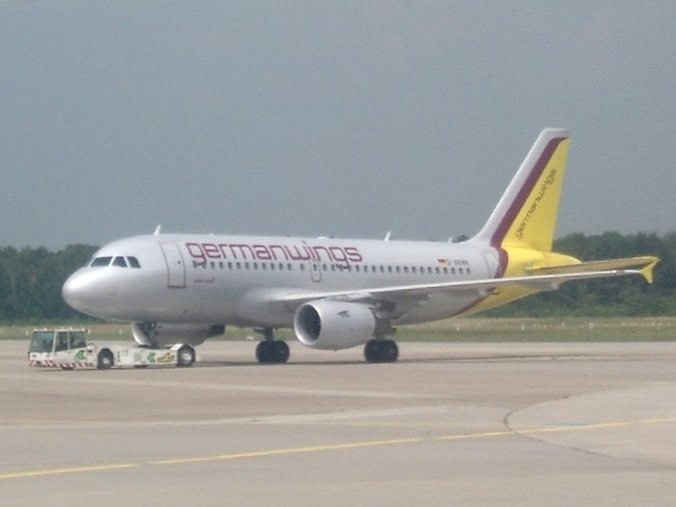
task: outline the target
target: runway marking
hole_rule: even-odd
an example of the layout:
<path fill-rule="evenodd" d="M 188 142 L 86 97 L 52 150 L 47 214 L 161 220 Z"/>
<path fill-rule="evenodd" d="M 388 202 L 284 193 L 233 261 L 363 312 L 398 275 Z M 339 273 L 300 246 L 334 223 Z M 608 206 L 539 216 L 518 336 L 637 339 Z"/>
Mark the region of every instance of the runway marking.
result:
<path fill-rule="evenodd" d="M 103 471 L 109 471 L 119 469 L 137 468 L 143 465 L 141 464 L 130 463 L 128 464 L 119 464 L 99 465 L 83 467 L 60 468 L 21 472 L 2 474 L 0 476 L 0 480 L 14 479 L 55 475 L 72 474 L 92 472 Z"/>
<path fill-rule="evenodd" d="M 317 452 L 343 450 L 365 448 L 371 447 L 417 443 L 433 440 L 428 438 L 405 438 L 398 439 L 375 441 L 367 441 L 337 444 L 333 444 L 283 449 L 257 451 L 209 456 L 152 461 L 147 463 L 150 465 L 177 465 L 204 462 L 223 461 L 262 457 L 268 457 Z"/>
<path fill-rule="evenodd" d="M 577 432 L 602 429 L 610 429 L 676 423 L 676 417 L 647 419 L 632 421 L 613 421 L 593 423 L 580 426 L 537 427 L 520 430 L 506 430 L 441 436 L 392 439 L 342 443 L 290 448 L 243 452 L 148 461 L 135 463 L 126 463 L 65 468 L 58 468 L 8 473 L 0 474 L 0 480 L 5 480 L 40 477 L 45 476 L 105 472 L 116 470 L 155 466 L 186 465 L 198 463 L 226 461 L 257 458 L 265 458 L 298 454 L 363 449 L 371 447 L 438 442 L 466 441 L 511 436 Z"/>

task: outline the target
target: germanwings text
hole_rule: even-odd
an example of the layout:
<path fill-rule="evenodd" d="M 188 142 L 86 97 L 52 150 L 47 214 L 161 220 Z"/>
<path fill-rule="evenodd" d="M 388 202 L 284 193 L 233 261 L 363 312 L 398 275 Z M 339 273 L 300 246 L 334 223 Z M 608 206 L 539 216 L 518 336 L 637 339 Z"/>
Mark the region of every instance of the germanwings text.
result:
<path fill-rule="evenodd" d="M 186 248 L 193 260 L 198 264 L 204 264 L 208 261 L 222 259 L 241 260 L 276 261 L 302 261 L 329 262 L 347 266 L 353 263 L 363 262 L 363 258 L 358 248 L 349 246 L 344 247 L 338 246 L 308 245 L 304 240 L 301 244 L 287 245 L 276 244 L 218 243 L 199 243 L 193 242 L 185 243 Z"/>

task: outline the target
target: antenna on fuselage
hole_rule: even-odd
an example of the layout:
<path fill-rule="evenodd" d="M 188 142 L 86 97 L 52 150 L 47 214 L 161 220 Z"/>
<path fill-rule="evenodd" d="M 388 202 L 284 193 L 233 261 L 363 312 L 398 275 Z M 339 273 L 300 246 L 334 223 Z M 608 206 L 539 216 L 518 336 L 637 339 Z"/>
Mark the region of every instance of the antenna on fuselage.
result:
<path fill-rule="evenodd" d="M 392 231 L 388 231 L 384 239 L 385 242 L 390 241 L 392 235 Z"/>
<path fill-rule="evenodd" d="M 153 234 L 154 235 L 156 236 L 160 234 L 161 232 L 161 224 L 158 224 Z"/>

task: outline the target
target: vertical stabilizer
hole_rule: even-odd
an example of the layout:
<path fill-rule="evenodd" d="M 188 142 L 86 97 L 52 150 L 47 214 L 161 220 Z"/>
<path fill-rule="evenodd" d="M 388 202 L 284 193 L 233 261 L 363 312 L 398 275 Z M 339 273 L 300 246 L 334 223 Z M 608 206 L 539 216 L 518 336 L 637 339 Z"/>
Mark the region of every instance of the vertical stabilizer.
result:
<path fill-rule="evenodd" d="M 550 252 L 554 237 L 569 145 L 569 133 L 564 129 L 545 129 L 540 134 L 482 230 L 471 240 L 488 244 L 497 248 L 507 245 L 528 247 L 543 252 Z"/>

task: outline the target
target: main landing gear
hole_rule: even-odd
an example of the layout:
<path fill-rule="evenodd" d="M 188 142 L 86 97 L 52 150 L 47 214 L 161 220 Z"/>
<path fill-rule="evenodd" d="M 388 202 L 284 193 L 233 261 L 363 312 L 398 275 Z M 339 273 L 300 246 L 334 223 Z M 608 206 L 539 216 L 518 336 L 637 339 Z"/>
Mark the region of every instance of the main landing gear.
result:
<path fill-rule="evenodd" d="M 256 358 L 261 364 L 278 363 L 285 363 L 289 360 L 290 352 L 288 345 L 285 341 L 275 340 L 272 328 L 265 328 L 261 330 L 256 330 L 263 333 L 264 340 L 259 343 L 256 348 Z"/>
<path fill-rule="evenodd" d="M 367 342 L 364 348 L 364 356 L 367 362 L 372 363 L 392 363 L 397 361 L 399 354 L 398 344 L 394 340 L 388 339 L 380 339 L 376 338 Z"/>

